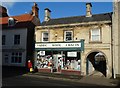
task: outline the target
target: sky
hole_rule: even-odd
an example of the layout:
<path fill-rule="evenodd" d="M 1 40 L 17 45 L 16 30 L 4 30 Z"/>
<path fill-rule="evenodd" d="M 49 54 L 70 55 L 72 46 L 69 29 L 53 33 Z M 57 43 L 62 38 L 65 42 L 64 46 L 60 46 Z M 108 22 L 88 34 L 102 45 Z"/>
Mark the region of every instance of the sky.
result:
<path fill-rule="evenodd" d="M 52 12 L 51 13 L 51 18 L 60 18 L 64 17 L 77 16 L 81 16 L 86 14 L 86 2 L 35 2 L 38 4 L 39 10 L 39 16 L 41 23 L 44 19 L 44 10 L 45 8 L 49 8 Z M 8 10 L 9 17 L 10 16 L 15 16 L 23 14 L 28 13 L 32 10 L 33 2 L 2 2 L 2 5 L 6 7 Z M 112 8 L 113 3 L 111 2 L 91 2 L 92 4 L 92 14 L 97 14 L 111 12 L 113 11 L 113 6 Z"/>

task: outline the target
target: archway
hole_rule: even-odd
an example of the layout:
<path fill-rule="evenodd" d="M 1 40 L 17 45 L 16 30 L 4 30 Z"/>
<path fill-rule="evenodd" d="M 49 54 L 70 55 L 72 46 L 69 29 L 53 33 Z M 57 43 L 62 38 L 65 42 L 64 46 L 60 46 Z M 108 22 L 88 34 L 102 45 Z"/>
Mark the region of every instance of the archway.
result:
<path fill-rule="evenodd" d="M 106 60 L 105 56 L 102 52 L 96 51 L 97 52 L 92 52 L 89 54 L 88 55 L 86 59 L 87 60 L 86 67 L 86 71 L 87 75 L 93 74 L 94 76 L 94 73 L 92 72 L 96 71 L 102 73 L 105 77 L 106 75 Z"/>

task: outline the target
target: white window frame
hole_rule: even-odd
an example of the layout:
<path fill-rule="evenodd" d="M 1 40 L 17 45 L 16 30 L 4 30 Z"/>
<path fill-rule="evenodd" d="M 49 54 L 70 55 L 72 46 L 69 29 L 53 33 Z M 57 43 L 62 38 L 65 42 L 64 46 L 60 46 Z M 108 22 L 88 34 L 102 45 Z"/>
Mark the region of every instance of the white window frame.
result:
<path fill-rule="evenodd" d="M 90 37 L 90 41 L 93 42 L 100 42 L 101 40 L 101 32 L 100 28 L 96 28 L 96 29 L 91 29 L 90 34 L 91 34 Z M 94 30 L 98 30 L 98 34 L 93 34 L 93 32 Z M 98 39 L 96 40 L 93 39 L 93 36 L 98 36 Z"/>
<path fill-rule="evenodd" d="M 73 36 L 73 31 L 64 31 L 64 41 L 73 41 Z M 67 32 L 71 32 L 71 37 L 72 39 L 70 40 L 66 40 L 66 34 Z"/>
<path fill-rule="evenodd" d="M 16 63 L 14 64 L 18 63 L 21 64 L 22 62 L 22 52 L 12 52 L 11 55 L 11 63 Z M 21 61 L 20 63 L 19 60 L 16 61 L 16 59 L 19 59 L 21 58 L 20 62 Z M 17 54 L 17 55 L 16 56 L 16 54 Z M 21 55 L 20 56 L 20 54 L 21 54 Z"/>
<path fill-rule="evenodd" d="M 47 42 L 49 41 L 49 33 L 47 32 L 42 32 L 42 42 Z M 44 35 L 44 33 L 48 33 L 48 40 L 46 41 L 44 41 L 43 37 Z"/>

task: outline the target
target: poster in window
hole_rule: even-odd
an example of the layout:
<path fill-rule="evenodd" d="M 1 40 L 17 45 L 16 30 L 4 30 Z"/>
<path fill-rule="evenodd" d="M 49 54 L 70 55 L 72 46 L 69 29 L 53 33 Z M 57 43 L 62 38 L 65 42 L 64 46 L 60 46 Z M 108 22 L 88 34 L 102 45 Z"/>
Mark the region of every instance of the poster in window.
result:
<path fill-rule="evenodd" d="M 67 52 L 67 57 L 77 57 L 77 52 Z"/>
<path fill-rule="evenodd" d="M 39 51 L 39 55 L 42 56 L 44 56 L 45 55 L 45 51 Z"/>

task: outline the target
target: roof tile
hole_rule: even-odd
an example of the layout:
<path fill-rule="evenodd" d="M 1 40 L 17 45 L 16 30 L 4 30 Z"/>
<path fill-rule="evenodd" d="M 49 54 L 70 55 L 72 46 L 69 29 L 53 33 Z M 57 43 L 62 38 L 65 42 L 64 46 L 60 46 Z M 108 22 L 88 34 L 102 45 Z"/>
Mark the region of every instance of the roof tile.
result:
<path fill-rule="evenodd" d="M 22 14 L 24 15 L 14 16 L 10 16 L 13 18 L 18 22 L 16 23 L 20 22 L 23 22 L 32 21 L 33 17 L 32 15 L 28 14 Z M 0 24 L 4 25 L 2 24 L 8 24 L 8 18 L 10 17 L 3 17 L 1 18 L 0 19 L 1 20 L 3 21 L 0 21 Z"/>
<path fill-rule="evenodd" d="M 105 13 L 92 15 L 92 17 L 81 16 L 67 17 L 54 19 L 50 19 L 47 23 L 46 21 L 42 22 L 41 26 L 42 24 L 42 26 L 53 25 L 66 24 L 78 23 L 89 22 L 102 21 L 111 21 L 112 12 L 108 13 Z"/>

